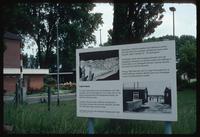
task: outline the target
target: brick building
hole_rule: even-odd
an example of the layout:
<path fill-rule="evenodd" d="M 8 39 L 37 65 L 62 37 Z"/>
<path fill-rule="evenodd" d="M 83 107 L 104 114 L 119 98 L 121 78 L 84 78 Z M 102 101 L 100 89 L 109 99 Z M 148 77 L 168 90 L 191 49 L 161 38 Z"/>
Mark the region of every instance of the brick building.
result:
<path fill-rule="evenodd" d="M 20 75 L 20 47 L 21 41 L 20 37 L 12 33 L 8 32 L 7 31 L 4 35 L 4 41 L 5 49 L 3 57 L 3 83 L 4 89 L 6 92 L 6 94 L 8 94 L 12 92 L 15 92 L 16 88 L 16 83 Z M 27 89 L 28 90 L 32 90 L 32 91 L 36 90 L 40 90 L 43 86 L 43 79 L 45 75 L 49 74 L 49 70 L 47 69 L 28 69 L 24 68 L 22 69 L 24 80 L 24 84 Z"/>

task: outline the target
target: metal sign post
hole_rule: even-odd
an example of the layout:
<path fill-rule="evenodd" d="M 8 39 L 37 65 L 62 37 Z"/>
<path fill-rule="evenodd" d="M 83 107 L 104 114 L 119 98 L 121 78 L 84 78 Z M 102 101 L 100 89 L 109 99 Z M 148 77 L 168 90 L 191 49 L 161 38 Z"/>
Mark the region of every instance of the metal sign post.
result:
<path fill-rule="evenodd" d="M 50 111 L 50 106 L 51 98 L 50 87 L 48 87 L 48 111 Z"/>
<path fill-rule="evenodd" d="M 15 102 L 16 106 L 18 106 L 19 100 L 19 83 L 17 81 L 16 86 L 15 98 Z"/>
<path fill-rule="evenodd" d="M 56 49 L 57 59 L 57 103 L 58 107 L 60 103 L 60 99 L 59 86 L 59 64 L 60 66 L 59 61 L 59 45 L 58 41 L 59 43 L 58 38 L 58 20 L 57 23 L 57 45 Z"/>
<path fill-rule="evenodd" d="M 87 126 L 88 128 L 88 134 L 94 134 L 94 118 L 88 118 Z"/>
<path fill-rule="evenodd" d="M 164 134 L 172 134 L 172 122 L 168 121 L 165 121 L 164 126 Z"/>

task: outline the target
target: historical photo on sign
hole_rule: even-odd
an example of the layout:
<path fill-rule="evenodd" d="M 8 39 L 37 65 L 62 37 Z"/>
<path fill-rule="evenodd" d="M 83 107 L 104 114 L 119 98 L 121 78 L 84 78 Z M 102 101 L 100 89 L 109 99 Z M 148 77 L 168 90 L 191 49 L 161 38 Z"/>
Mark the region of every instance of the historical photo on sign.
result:
<path fill-rule="evenodd" d="M 171 90 L 170 85 L 168 82 L 164 81 L 158 81 L 138 82 L 134 82 L 136 81 L 130 82 L 131 81 L 127 82 L 124 82 L 123 85 L 123 112 L 131 112 L 150 113 L 171 113 L 171 103 L 172 105 L 171 98 Z"/>
<path fill-rule="evenodd" d="M 79 77 L 80 81 L 91 81 L 110 80 L 119 80 L 119 51 L 117 50 L 111 50 L 107 51 L 103 51 L 93 52 L 81 53 L 79 54 L 80 58 L 79 69 Z"/>

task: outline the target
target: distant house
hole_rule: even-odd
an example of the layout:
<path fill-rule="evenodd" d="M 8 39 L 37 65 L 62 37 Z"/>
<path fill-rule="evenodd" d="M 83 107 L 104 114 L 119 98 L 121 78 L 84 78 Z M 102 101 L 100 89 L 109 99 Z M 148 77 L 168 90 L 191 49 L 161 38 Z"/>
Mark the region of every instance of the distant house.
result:
<path fill-rule="evenodd" d="M 18 79 L 20 76 L 20 52 L 21 38 L 15 34 L 8 32 L 7 31 L 4 35 L 4 41 L 5 49 L 3 57 L 3 87 L 7 94 L 14 92 L 16 89 L 16 83 Z M 43 86 L 43 77 L 48 74 L 49 74 L 49 70 L 47 69 L 28 69 L 24 68 L 22 69 L 24 80 L 24 84 L 27 89 L 28 90 L 32 90 L 32 91 L 36 90 L 40 90 Z"/>
<path fill-rule="evenodd" d="M 76 71 L 72 70 L 74 71 L 60 72 L 59 73 L 59 77 L 60 83 L 64 83 L 69 82 L 75 83 L 76 81 Z M 51 75 L 56 81 L 57 77 L 57 73 L 49 73 L 49 75 Z"/>

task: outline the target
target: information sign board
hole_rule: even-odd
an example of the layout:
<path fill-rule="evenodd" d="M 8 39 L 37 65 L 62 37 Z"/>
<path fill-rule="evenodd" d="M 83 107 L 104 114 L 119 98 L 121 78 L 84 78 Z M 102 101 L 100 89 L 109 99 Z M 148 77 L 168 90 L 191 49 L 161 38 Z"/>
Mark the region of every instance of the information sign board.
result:
<path fill-rule="evenodd" d="M 89 117 L 104 118 L 125 119 L 149 120 L 170 121 L 177 121 L 177 103 L 176 70 L 175 40 L 169 41 L 153 42 L 133 44 L 118 45 L 114 46 L 96 48 L 80 49 L 76 49 L 76 68 L 77 98 L 77 117 Z"/>

